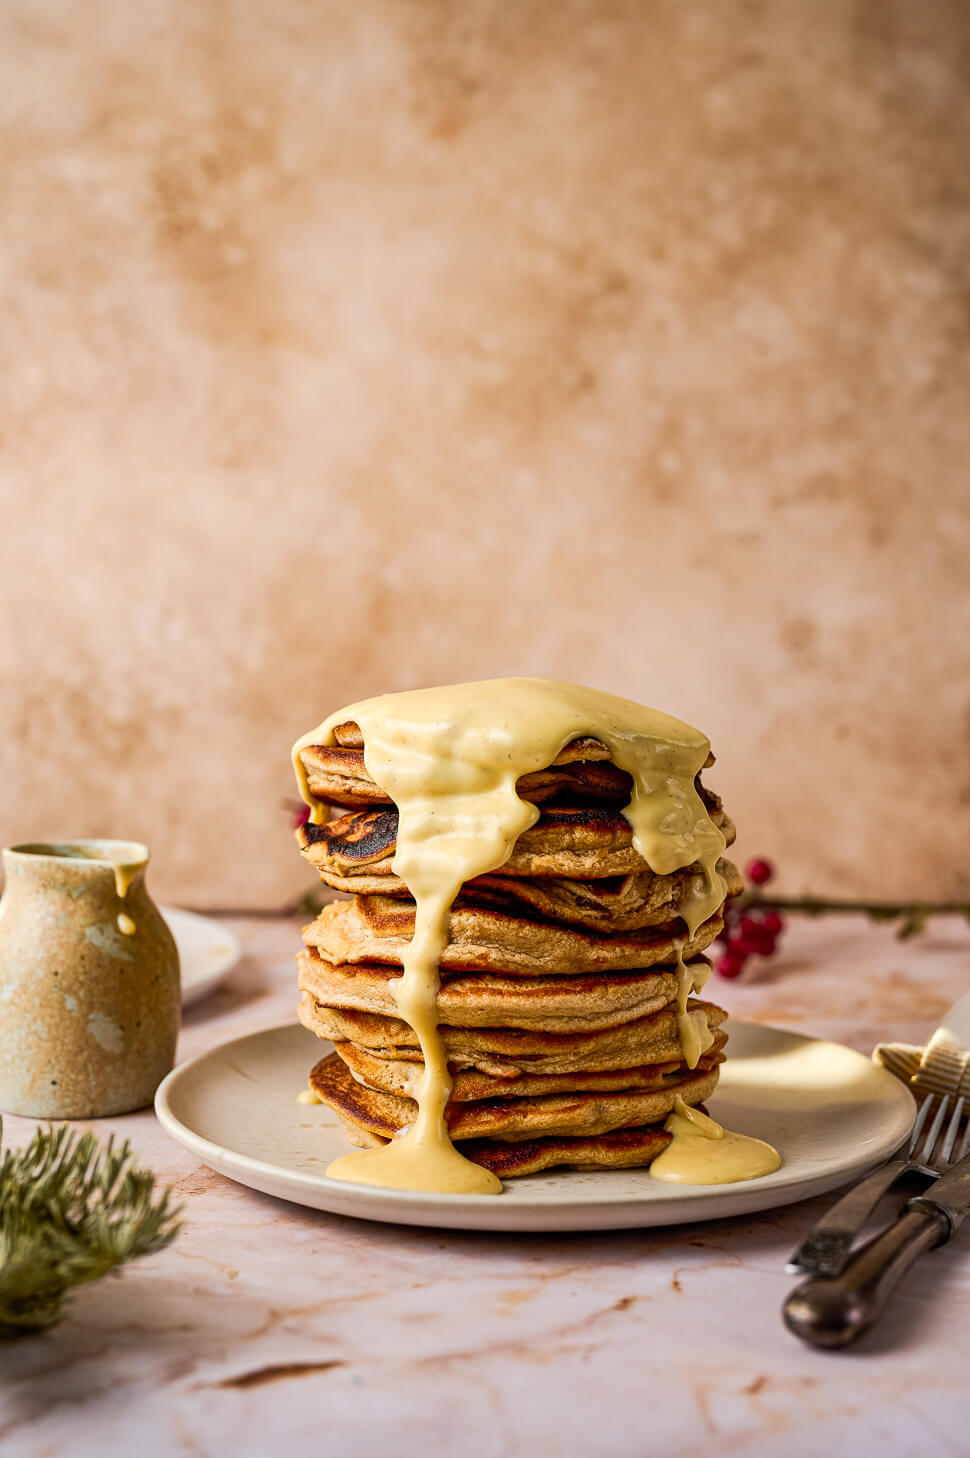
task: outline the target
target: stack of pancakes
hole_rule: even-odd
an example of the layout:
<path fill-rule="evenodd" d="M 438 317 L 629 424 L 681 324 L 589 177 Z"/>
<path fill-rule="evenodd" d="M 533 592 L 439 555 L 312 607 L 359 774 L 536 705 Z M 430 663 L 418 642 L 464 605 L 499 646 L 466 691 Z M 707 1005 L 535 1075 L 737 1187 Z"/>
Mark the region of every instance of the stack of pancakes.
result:
<path fill-rule="evenodd" d="M 690 1000 L 708 1026 L 711 1044 L 691 1069 L 680 1043 L 676 996 L 678 949 L 703 983 L 709 968 L 702 954 L 723 928 L 720 910 L 690 936 L 677 912 L 700 870 L 696 865 L 663 877 L 654 873 L 633 847 L 631 829 L 622 812 L 632 793 L 631 777 L 610 762 L 604 745 L 587 737 L 569 743 L 549 768 L 520 778 L 517 793 L 540 808 L 539 820 L 521 835 L 505 865 L 464 885 L 451 911 L 449 943 L 441 959 L 438 1018 L 454 1081 L 446 1113 L 451 1137 L 467 1157 L 504 1177 L 556 1166 L 646 1166 L 671 1140 L 663 1127 L 677 1097 L 698 1105 L 714 1091 L 726 1037 L 719 1029 L 727 1014 L 710 1002 Z M 300 751 L 310 790 L 319 801 L 338 808 L 338 818 L 297 831 L 302 853 L 327 885 L 351 896 L 328 904 L 305 930 L 299 959 L 300 1021 L 336 1048 L 310 1072 L 311 1090 L 338 1114 L 352 1143 L 367 1147 L 391 1139 L 416 1117 L 414 1094 L 423 1066 L 417 1035 L 399 1016 L 392 989 L 416 920 L 414 901 L 393 868 L 398 810 L 366 771 L 360 728 L 349 722 L 336 727 L 333 746 L 309 746 Z M 697 787 L 712 820 L 732 842 L 734 826 L 698 776 Z M 736 866 L 722 858 L 717 865 L 727 896 L 743 886 Z"/>

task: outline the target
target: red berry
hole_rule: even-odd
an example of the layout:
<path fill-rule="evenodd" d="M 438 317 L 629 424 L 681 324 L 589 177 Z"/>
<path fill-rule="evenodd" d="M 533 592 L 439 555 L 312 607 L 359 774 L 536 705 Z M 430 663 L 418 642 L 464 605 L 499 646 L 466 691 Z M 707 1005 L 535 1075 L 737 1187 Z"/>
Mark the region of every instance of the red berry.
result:
<path fill-rule="evenodd" d="M 291 815 L 291 821 L 294 830 L 305 824 L 309 820 L 311 811 L 309 805 L 304 805 L 298 810 L 293 811 Z"/>
<path fill-rule="evenodd" d="M 771 862 L 762 858 L 757 858 L 748 862 L 745 871 L 747 878 L 756 885 L 766 884 L 774 875 L 774 868 Z"/>
<path fill-rule="evenodd" d="M 775 937 L 768 935 L 759 935 L 758 937 L 750 939 L 749 945 L 752 953 L 759 956 L 768 957 L 774 953 L 775 949 Z"/>
<path fill-rule="evenodd" d="M 717 959 L 715 963 L 715 968 L 718 974 L 725 978 L 732 979 L 737 977 L 743 969 L 746 958 L 736 952 L 727 952 Z"/>
<path fill-rule="evenodd" d="M 769 910 L 763 914 L 761 924 L 764 930 L 776 937 L 784 928 L 784 922 L 782 916 L 776 911 Z"/>

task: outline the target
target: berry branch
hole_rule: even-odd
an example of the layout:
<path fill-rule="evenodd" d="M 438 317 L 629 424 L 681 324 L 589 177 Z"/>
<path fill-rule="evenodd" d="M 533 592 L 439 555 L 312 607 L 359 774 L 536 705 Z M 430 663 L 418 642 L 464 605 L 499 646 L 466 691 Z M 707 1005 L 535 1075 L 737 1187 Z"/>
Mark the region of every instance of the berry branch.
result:
<path fill-rule="evenodd" d="M 774 896 L 755 889 L 728 900 L 724 908 L 724 929 L 718 939 L 725 948 L 714 964 L 719 974 L 728 978 L 738 977 L 750 956 L 771 956 L 777 949 L 778 940 L 785 927 L 783 912 L 818 916 L 831 913 L 864 913 L 875 922 L 900 922 L 896 935 L 903 941 L 924 930 L 930 917 L 943 914 L 961 914 L 970 924 L 970 902 L 887 902 L 832 899 L 814 896 L 792 897 Z M 763 886 L 775 876 L 773 864 L 762 857 L 749 862 L 745 869 L 746 879 L 756 888 Z"/>

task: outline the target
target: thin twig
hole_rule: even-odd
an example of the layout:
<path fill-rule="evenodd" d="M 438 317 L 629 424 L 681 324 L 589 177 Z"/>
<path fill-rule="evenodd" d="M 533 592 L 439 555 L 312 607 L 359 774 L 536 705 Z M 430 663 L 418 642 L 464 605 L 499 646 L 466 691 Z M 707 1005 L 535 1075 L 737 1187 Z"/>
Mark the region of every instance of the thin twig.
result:
<path fill-rule="evenodd" d="M 842 899 L 812 896 L 790 897 L 775 896 L 769 892 L 749 891 L 734 900 L 733 905 L 736 909 L 762 908 L 814 917 L 829 914 L 865 914 L 874 922 L 902 922 L 896 935 L 902 940 L 908 939 L 924 930 L 929 918 L 940 915 L 960 915 L 970 924 L 970 902 L 950 901 L 933 902 L 917 901 L 870 901 L 859 899 Z"/>

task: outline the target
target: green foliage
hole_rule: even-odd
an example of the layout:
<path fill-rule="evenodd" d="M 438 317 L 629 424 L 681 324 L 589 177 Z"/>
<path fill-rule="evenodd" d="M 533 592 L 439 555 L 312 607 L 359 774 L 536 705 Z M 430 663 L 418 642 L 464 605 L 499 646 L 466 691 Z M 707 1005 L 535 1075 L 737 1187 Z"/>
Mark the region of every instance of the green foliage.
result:
<path fill-rule="evenodd" d="M 920 933 L 925 929 L 930 912 L 926 907 L 917 906 L 904 915 L 896 934 L 900 940 L 906 940 Z"/>
<path fill-rule="evenodd" d="M 295 904 L 294 910 L 301 915 L 317 916 L 324 905 L 324 897 L 314 888 L 305 892 Z"/>
<path fill-rule="evenodd" d="M 128 1141 L 116 1149 L 113 1138 L 103 1147 L 90 1132 L 82 1135 L 63 1127 L 38 1129 L 30 1145 L 19 1151 L 7 1151 L 0 1163 L 0 1338 L 11 1338 L 54 1326 L 62 1317 L 65 1294 L 74 1286 L 102 1276 L 130 1259 L 162 1249 L 174 1239 L 181 1227 L 167 1190 L 154 1200 L 154 1175 L 137 1167 Z"/>

